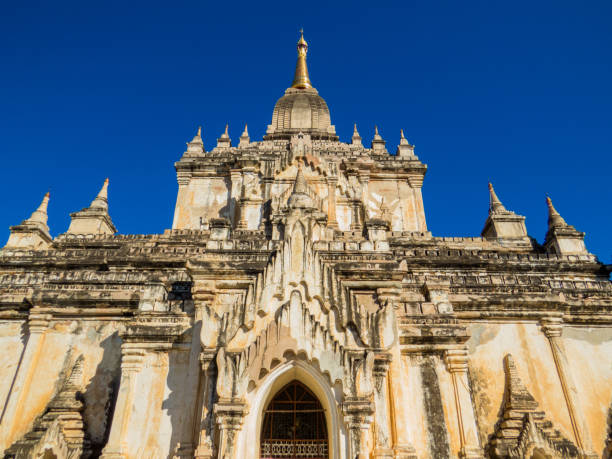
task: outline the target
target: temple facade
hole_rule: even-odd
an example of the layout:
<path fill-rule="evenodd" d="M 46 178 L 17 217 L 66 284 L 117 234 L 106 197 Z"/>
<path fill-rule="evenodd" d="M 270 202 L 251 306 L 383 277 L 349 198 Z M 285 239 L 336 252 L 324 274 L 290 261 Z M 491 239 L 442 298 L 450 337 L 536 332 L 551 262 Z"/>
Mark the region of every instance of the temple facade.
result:
<path fill-rule="evenodd" d="M 89 207 L 74 213 L 68 230 L 53 239 L 47 223 L 48 193 L 29 219 L 14 227 L 0 255 L 0 452 L 4 458 L 194 458 L 247 459 L 581 458 L 612 457 L 612 289 L 609 269 L 585 248 L 584 235 L 566 222 L 547 197 L 549 228 L 541 244 L 528 234 L 524 217 L 506 209 L 489 183 L 490 207 L 480 237 L 437 237 L 428 232 L 421 190 L 427 168 L 401 132 L 399 146 L 390 150 L 378 131 L 367 146 L 355 128 L 350 142 L 339 141 L 327 104 L 310 82 L 306 61 L 308 43 L 300 37 L 294 82 L 276 103 L 264 138 L 252 141 L 246 127 L 235 146 L 226 128 L 211 151 L 205 151 L 200 128 L 176 165 L 178 192 L 172 228 L 159 235 L 119 235 L 109 215 L 108 179 Z"/>

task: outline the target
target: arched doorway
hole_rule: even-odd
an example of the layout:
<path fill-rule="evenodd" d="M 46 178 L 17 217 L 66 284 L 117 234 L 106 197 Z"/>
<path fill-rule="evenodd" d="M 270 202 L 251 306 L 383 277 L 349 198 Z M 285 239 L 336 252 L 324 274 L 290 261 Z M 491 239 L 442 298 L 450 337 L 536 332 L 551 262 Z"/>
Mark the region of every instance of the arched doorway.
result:
<path fill-rule="evenodd" d="M 297 458 L 328 459 L 328 442 L 327 427 L 324 409 L 315 395 L 305 386 L 297 380 L 293 380 L 278 391 L 265 409 L 260 442 L 260 459 L 288 459 Z"/>

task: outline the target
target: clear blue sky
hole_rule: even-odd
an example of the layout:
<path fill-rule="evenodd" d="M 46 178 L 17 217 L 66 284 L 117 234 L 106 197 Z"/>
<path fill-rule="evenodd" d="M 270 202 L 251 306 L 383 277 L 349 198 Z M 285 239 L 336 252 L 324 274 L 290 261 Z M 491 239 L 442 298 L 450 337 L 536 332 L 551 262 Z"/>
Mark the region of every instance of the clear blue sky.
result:
<path fill-rule="evenodd" d="M 171 226 L 177 188 L 173 165 L 201 123 L 206 148 L 211 149 L 227 122 L 235 144 L 246 121 L 253 140 L 262 139 L 275 102 L 292 81 L 299 27 L 304 27 L 309 45 L 309 69 L 312 82 L 326 100 L 341 140 L 349 141 L 355 121 L 368 145 L 376 123 L 390 150 L 395 150 L 402 127 L 421 160 L 429 166 L 423 190 L 428 226 L 435 236 L 479 236 L 488 210 L 487 181 L 492 180 L 505 207 L 527 217 L 528 233 L 543 243 L 547 219 L 545 192 L 568 223 L 587 233 L 587 248 L 607 263 L 612 262 L 611 230 L 612 72 L 612 1 L 446 2 L 433 1 L 375 2 L 244 2 L 31 1 L 3 3 L 0 15 L 0 146 L 3 162 L 0 184 L 2 245 L 8 236 L 8 227 L 27 218 L 50 187 L 49 223 L 53 237 L 67 230 L 70 213 L 89 205 L 107 175 L 110 179 L 110 213 L 120 233 L 158 233 Z"/>

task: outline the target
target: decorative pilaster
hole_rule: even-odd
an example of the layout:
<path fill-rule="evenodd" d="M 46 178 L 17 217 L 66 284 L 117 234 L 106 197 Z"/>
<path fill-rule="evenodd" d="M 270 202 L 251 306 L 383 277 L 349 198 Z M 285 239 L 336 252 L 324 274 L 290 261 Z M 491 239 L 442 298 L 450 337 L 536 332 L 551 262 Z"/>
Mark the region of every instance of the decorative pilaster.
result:
<path fill-rule="evenodd" d="M 332 175 L 331 172 L 336 172 L 336 164 L 330 164 L 330 176 L 327 177 L 328 193 L 328 226 L 337 229 L 338 225 L 336 214 L 336 199 L 335 192 L 338 179 L 336 175 Z"/>
<path fill-rule="evenodd" d="M 17 431 L 21 424 L 17 421 L 23 418 L 22 411 L 30 392 L 30 388 L 39 360 L 44 343 L 47 330 L 52 316 L 41 311 L 37 308 L 33 308 L 30 312 L 28 323 L 29 334 L 21 361 L 16 371 L 14 382 L 7 398 L 6 405 L 3 410 L 2 418 L 0 418 L 0 451 L 4 451 L 16 439 Z"/>
<path fill-rule="evenodd" d="M 350 205 L 352 210 L 352 218 L 350 227 L 351 231 L 361 231 L 363 228 L 363 222 L 361 216 L 361 209 L 362 201 L 358 200 L 359 199 L 355 199 L 350 201 Z"/>
<path fill-rule="evenodd" d="M 229 211 L 228 216 L 233 227 L 235 227 L 240 216 L 237 213 L 236 205 L 239 201 L 241 196 L 242 184 L 242 172 L 238 169 L 232 169 L 230 172 L 231 185 L 230 192 L 230 196 L 228 201 Z"/>
<path fill-rule="evenodd" d="M 245 402 L 239 399 L 221 399 L 214 405 L 214 413 L 216 418 L 216 422 L 219 432 L 218 459 L 238 459 L 235 454 L 236 438 L 236 434 L 241 430 L 244 418 L 249 413 Z"/>
<path fill-rule="evenodd" d="M 374 411 L 374 404 L 368 397 L 347 397 L 342 406 L 346 425 L 349 431 L 350 453 L 350 458 L 361 459 L 369 459 L 369 453 L 367 441 L 368 432 Z"/>
<path fill-rule="evenodd" d="M 200 359 L 201 371 L 199 381 L 197 404 L 198 408 L 196 426 L 196 432 L 194 436 L 198 442 L 194 457 L 197 459 L 212 459 L 214 454 L 213 441 L 213 432 L 214 428 L 212 415 L 213 405 L 214 386 L 213 363 L 216 353 L 214 349 L 204 349 L 200 355 Z"/>
<path fill-rule="evenodd" d="M 386 383 L 386 378 L 388 371 L 391 357 L 388 353 L 383 355 L 378 355 L 374 363 L 373 373 L 375 385 L 374 398 L 376 410 L 375 411 L 374 458 L 379 459 L 393 459 L 394 455 L 391 447 L 390 420 L 388 406 L 389 396 Z"/>
<path fill-rule="evenodd" d="M 466 349 L 453 349 L 445 351 L 445 362 L 452 379 L 461 447 L 459 454 L 459 458 L 483 458 L 483 451 L 479 444 L 478 434 L 469 387 L 470 385 L 467 372 L 468 366 L 468 354 Z"/>
<path fill-rule="evenodd" d="M 399 343 L 383 342 L 384 347 L 391 345 L 389 357 L 388 369 L 386 378 L 389 421 L 391 428 L 391 439 L 394 459 L 416 459 L 417 457 L 407 415 L 406 414 L 410 408 L 410 403 L 406 395 L 409 388 L 405 388 L 404 372 L 400 350 Z M 389 307 L 397 310 L 397 302 L 400 290 L 396 288 L 385 289 L 381 288 L 376 291 L 381 304 L 389 303 Z M 397 320 L 394 320 L 394 326 L 397 327 Z M 379 369 L 379 364 L 374 367 Z"/>
<path fill-rule="evenodd" d="M 589 458 L 598 456 L 593 452 L 593 447 L 590 435 L 582 409 L 582 407 L 577 397 L 578 392 L 573 380 L 567 359 L 562 338 L 563 325 L 561 319 L 548 318 L 541 323 L 542 330 L 548 339 L 568 410 L 576 444 L 585 457 Z"/>
<path fill-rule="evenodd" d="M 119 390 L 114 412 L 109 439 L 101 455 L 101 459 L 122 459 L 127 457 L 126 433 L 128 426 L 133 403 L 137 376 L 142 367 L 147 352 L 136 344 L 128 343 L 123 343 L 122 348 L 121 375 Z"/>

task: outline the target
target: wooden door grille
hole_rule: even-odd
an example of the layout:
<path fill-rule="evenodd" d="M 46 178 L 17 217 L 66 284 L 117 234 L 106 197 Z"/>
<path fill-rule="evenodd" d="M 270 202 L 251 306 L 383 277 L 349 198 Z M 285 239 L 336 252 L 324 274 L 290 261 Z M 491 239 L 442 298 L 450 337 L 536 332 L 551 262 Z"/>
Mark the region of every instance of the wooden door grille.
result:
<path fill-rule="evenodd" d="M 260 457 L 264 459 L 286 459 L 301 458 L 328 459 L 328 443 L 327 430 L 324 410 L 316 396 L 299 381 L 292 381 L 280 390 L 265 410 L 260 442 L 261 446 Z"/>

